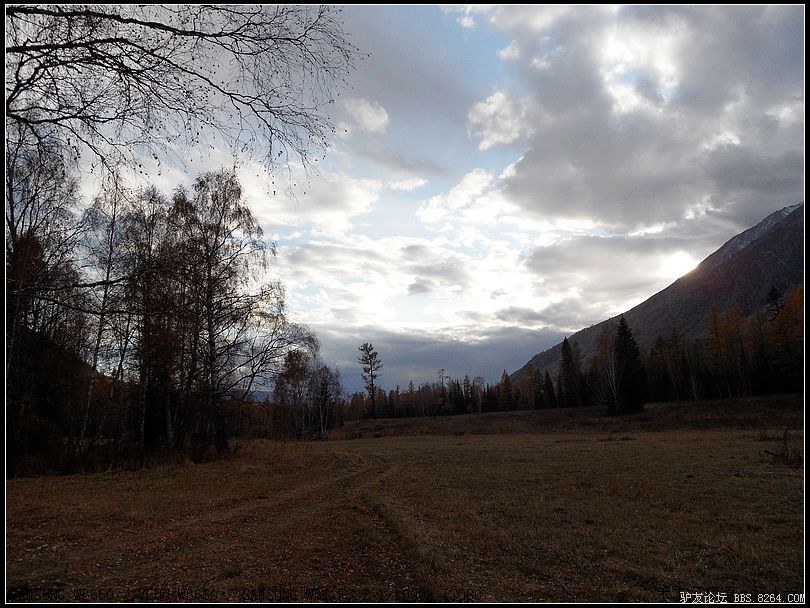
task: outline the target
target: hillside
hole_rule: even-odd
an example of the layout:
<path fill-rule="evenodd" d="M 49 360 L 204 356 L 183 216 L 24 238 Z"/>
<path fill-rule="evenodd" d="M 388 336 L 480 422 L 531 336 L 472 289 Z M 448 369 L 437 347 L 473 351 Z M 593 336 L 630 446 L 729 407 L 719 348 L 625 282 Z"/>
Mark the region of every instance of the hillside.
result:
<path fill-rule="evenodd" d="M 688 338 L 698 338 L 704 335 L 708 317 L 712 309 L 722 310 L 737 304 L 744 314 L 749 314 L 762 307 L 771 285 L 783 292 L 792 285 L 803 283 L 804 205 L 798 204 L 775 212 L 753 227 L 735 236 L 704 260 L 692 271 L 640 304 L 624 313 L 640 345 L 648 345 L 660 335 L 668 335 L 675 329 Z M 534 356 L 520 369 L 512 375 L 513 381 L 521 380 L 531 367 L 544 371 L 557 369 L 562 344 L 557 345 Z M 621 314 L 577 332 L 572 337 L 579 345 L 586 359 L 595 353 L 597 339 L 604 327 L 615 325 Z"/>

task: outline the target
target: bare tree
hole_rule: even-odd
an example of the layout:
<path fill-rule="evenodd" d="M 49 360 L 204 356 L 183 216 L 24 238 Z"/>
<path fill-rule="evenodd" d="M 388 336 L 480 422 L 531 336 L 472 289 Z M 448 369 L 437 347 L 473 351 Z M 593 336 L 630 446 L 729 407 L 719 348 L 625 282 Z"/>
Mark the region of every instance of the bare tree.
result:
<path fill-rule="evenodd" d="M 311 399 L 318 426 L 319 437 L 326 440 L 329 422 L 337 405 L 342 397 L 343 389 L 341 384 L 339 371 L 331 369 L 316 358 L 311 371 Z"/>
<path fill-rule="evenodd" d="M 117 174 L 111 174 L 111 179 L 106 183 L 102 193 L 87 212 L 88 222 L 94 229 L 91 233 L 95 237 L 95 241 L 90 247 L 90 258 L 100 273 L 100 295 L 98 305 L 97 325 L 90 358 L 91 366 L 87 394 L 83 407 L 76 447 L 80 451 L 87 431 L 93 395 L 98 374 L 99 359 L 101 354 L 105 331 L 105 323 L 109 324 L 110 305 L 115 298 L 113 286 L 120 287 L 120 283 L 112 281 L 118 262 L 117 257 L 121 255 L 120 242 L 122 238 L 121 219 L 126 195 Z"/>
<path fill-rule="evenodd" d="M 233 340 L 238 353 L 235 359 L 236 367 L 228 391 L 237 391 L 241 399 L 248 399 L 256 389 L 268 389 L 278 377 L 287 353 L 294 349 L 302 349 L 315 354 L 319 348 L 317 337 L 306 326 L 290 322 L 285 312 L 285 298 L 283 286 L 277 281 L 262 286 L 256 298 L 247 323 L 241 325 Z"/>
<path fill-rule="evenodd" d="M 275 252 L 273 244 L 262 239 L 262 230 L 242 198 L 242 189 L 233 171 L 205 173 L 195 182 L 193 197 L 181 189 L 175 194 L 174 207 L 185 267 L 182 272 L 193 309 L 198 312 L 195 342 L 200 361 L 199 377 L 202 381 L 203 407 L 196 432 L 199 438 L 215 436 L 218 450 L 227 450 L 227 444 L 222 436 L 222 405 L 231 392 L 234 377 L 242 366 L 244 354 L 244 339 L 248 336 L 259 303 L 273 293 L 261 289 L 257 295 L 248 289 L 251 277 L 265 269 L 268 255 Z"/>
<path fill-rule="evenodd" d="M 440 381 L 440 392 L 439 399 L 438 408 L 440 412 L 445 408 L 447 401 L 445 387 L 445 382 L 446 378 L 449 382 L 449 376 L 447 376 L 445 368 L 440 368 L 437 372 L 437 376 Z"/>
<path fill-rule="evenodd" d="M 354 68 L 357 52 L 343 31 L 337 8 L 294 5 L 271 6 L 259 5 L 19 5 L 6 7 L 6 122 L 20 124 L 29 139 L 57 141 L 75 158 L 88 149 L 95 161 L 111 168 L 122 160 L 137 161 L 139 155 L 154 154 L 179 138 L 193 146 L 206 140 L 208 129 L 229 143 L 233 151 L 260 158 L 268 167 L 296 160 L 307 163 L 313 151 L 324 146 L 331 131 L 327 111 L 347 73 Z"/>
<path fill-rule="evenodd" d="M 274 390 L 274 398 L 277 403 L 292 409 L 299 438 L 306 439 L 309 435 L 310 417 L 311 419 L 310 403 L 312 379 L 312 361 L 314 357 L 313 353 L 303 350 L 293 349 L 286 354 L 282 369 L 276 380 Z"/>
<path fill-rule="evenodd" d="M 75 219 L 78 200 L 76 180 L 70 177 L 56 147 L 49 145 L 33 149 L 27 146 L 19 129 L 9 129 L 6 134 L 6 192 L 5 225 L 6 288 L 6 374 L 9 381 L 9 369 L 14 357 L 14 349 L 18 333 L 27 323 L 26 319 L 34 306 L 59 303 L 67 290 L 60 294 L 57 288 L 75 284 L 74 251 L 84 227 Z M 47 299 L 35 301 L 35 295 L 44 291 Z"/>

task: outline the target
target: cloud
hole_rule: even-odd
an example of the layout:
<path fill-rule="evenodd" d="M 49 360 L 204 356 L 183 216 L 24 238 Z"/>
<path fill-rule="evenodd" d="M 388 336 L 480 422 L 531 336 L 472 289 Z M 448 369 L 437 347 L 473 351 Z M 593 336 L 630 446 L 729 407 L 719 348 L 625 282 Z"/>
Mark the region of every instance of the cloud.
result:
<path fill-rule="evenodd" d="M 798 150 L 787 150 L 777 155 L 767 154 L 751 145 L 747 146 L 729 144 L 716 146 L 705 155 L 705 174 L 714 191 L 710 199 L 713 207 L 724 209 L 740 219 L 745 224 L 754 223 L 769 213 L 773 207 L 769 203 L 775 199 L 785 201 L 785 205 L 803 201 L 804 175 L 804 155 Z M 722 192 L 722 198 L 716 193 Z"/>
<path fill-rule="evenodd" d="M 409 330 L 392 331 L 375 326 L 363 326 L 348 328 L 329 326 L 314 326 L 320 336 L 322 356 L 340 369 L 345 388 L 351 392 L 364 390 L 359 367 L 356 361 L 357 347 L 364 342 L 371 342 L 379 353 L 384 365 L 379 382 L 389 391 L 397 385 L 404 389 L 412 379 L 417 386 L 423 381 L 434 382 L 438 368 L 444 368 L 449 376 L 455 378 L 482 376 L 489 382 L 496 382 L 504 369 L 512 371 L 520 367 L 535 353 L 554 345 L 564 337 L 563 333 L 554 330 L 501 327 L 480 330 L 475 340 L 457 338 L 453 327 L 441 328 L 435 331 Z"/>
<path fill-rule="evenodd" d="M 467 107 L 475 100 L 475 92 L 466 79 L 464 71 L 470 56 L 464 48 L 451 44 L 427 24 L 435 25 L 436 11 L 431 7 L 356 6 L 345 6 L 342 15 L 346 30 L 351 33 L 352 43 L 364 53 L 368 53 L 349 81 L 357 97 L 376 101 L 401 123 L 434 132 L 458 118 L 458 108 Z"/>
<path fill-rule="evenodd" d="M 545 323 L 551 327 L 557 328 L 569 334 L 577 331 L 609 317 L 610 313 L 606 314 L 601 302 L 595 302 L 586 298 L 578 297 L 566 297 L 551 304 L 536 312 L 538 316 L 543 318 Z"/>
<path fill-rule="evenodd" d="M 258 167 L 241 167 L 238 173 L 247 199 L 251 203 L 251 207 L 267 231 L 272 233 L 281 227 L 311 228 L 320 233 L 344 232 L 350 228 L 355 217 L 370 211 L 379 198 L 385 186 L 380 180 L 356 178 L 341 172 L 325 172 L 308 176 L 298 171 L 298 176 L 288 176 L 299 193 L 293 201 L 289 197 L 287 180 L 279 180 L 274 190 L 268 191 L 268 177 L 259 171 Z M 305 183 L 299 185 L 298 179 Z"/>
<path fill-rule="evenodd" d="M 529 326 L 538 324 L 543 325 L 547 325 L 548 319 L 540 312 L 530 308 L 510 306 L 510 307 L 498 310 L 495 314 L 496 318 L 502 321 L 523 326 L 529 325 Z"/>
<path fill-rule="evenodd" d="M 458 18 L 458 21 L 461 26 L 468 29 L 475 27 L 475 21 L 471 15 L 463 15 Z"/>
<path fill-rule="evenodd" d="M 587 217 L 618 230 L 631 230 L 643 224 L 679 221 L 698 205 L 729 215 L 740 229 L 773 209 L 802 199 L 803 189 L 803 117 L 803 9 L 799 7 L 722 7 L 492 7 L 483 14 L 490 24 L 512 38 L 509 48 L 521 48 L 521 54 L 508 63 L 525 94 L 520 104 L 501 90 L 470 106 L 469 129 L 483 149 L 514 142 L 520 137 L 526 151 L 500 186 L 501 195 L 531 217 L 542 219 Z"/>
<path fill-rule="evenodd" d="M 390 182 L 395 183 L 399 182 L 408 183 L 409 181 L 435 177 L 445 178 L 449 172 L 449 168 L 427 157 L 419 157 L 388 146 L 363 145 L 352 149 L 354 157 L 370 165 L 388 177 Z"/>
<path fill-rule="evenodd" d="M 457 22 L 463 29 L 473 29 L 476 24 L 475 18 L 476 14 L 485 12 L 489 9 L 485 6 L 479 5 L 449 5 L 441 7 L 443 11 L 449 14 L 455 14 Z"/>
<path fill-rule="evenodd" d="M 428 294 L 433 292 L 439 287 L 434 281 L 422 278 L 418 278 L 408 286 L 408 295 L 415 295 Z"/>
<path fill-rule="evenodd" d="M 352 98 L 337 104 L 337 117 L 348 129 L 319 180 L 306 180 L 307 194 L 291 205 L 247 183 L 265 224 L 283 236 L 275 271 L 289 287 L 290 308 L 320 332 L 326 353 L 344 369 L 344 380 L 360 389 L 355 347 L 372 340 L 386 362 L 384 386 L 431 379 L 438 367 L 496 378 L 504 367 L 511 371 L 565 334 L 604 319 L 652 295 L 736 233 L 780 207 L 803 199 L 804 140 L 803 9 L 796 7 L 663 7 L 491 6 L 436 9 L 420 7 L 347 7 L 345 16 L 355 44 L 372 54 L 352 78 Z"/>
<path fill-rule="evenodd" d="M 482 169 L 475 169 L 465 175 L 462 180 L 445 194 L 437 195 L 431 198 L 417 209 L 416 214 L 417 218 L 428 223 L 435 223 L 447 217 L 450 212 L 470 207 L 487 189 L 494 179 L 494 175 Z"/>
<path fill-rule="evenodd" d="M 529 117 L 529 101 L 525 99 L 521 100 L 513 100 L 504 91 L 496 91 L 485 100 L 474 105 L 468 115 L 468 129 L 471 136 L 479 140 L 479 149 L 484 150 L 499 145 L 509 144 L 522 137 L 529 136 L 534 132 Z"/>
<path fill-rule="evenodd" d="M 499 58 L 505 61 L 516 60 L 521 56 L 521 51 L 519 46 L 516 41 L 512 40 L 510 44 L 505 47 L 497 52 Z"/>
<path fill-rule="evenodd" d="M 412 177 L 408 178 L 391 180 L 386 183 L 386 187 L 393 190 L 405 191 L 409 192 L 420 188 L 426 184 L 428 180 L 416 177 Z"/>
<path fill-rule="evenodd" d="M 387 111 L 379 103 L 371 102 L 361 98 L 350 98 L 343 101 L 345 111 L 351 119 L 353 125 L 362 130 L 371 133 L 380 134 L 385 132 L 388 126 L 389 118 Z M 344 124 L 344 128 L 339 130 L 347 131 L 348 126 Z"/>
<path fill-rule="evenodd" d="M 628 309 L 663 288 L 688 271 L 707 253 L 699 245 L 699 239 L 672 236 L 668 231 L 631 237 L 627 235 L 599 236 L 577 236 L 531 250 L 523 260 L 524 268 L 537 277 L 537 293 L 548 295 L 552 303 L 536 313 L 553 326 L 574 329 Z"/>

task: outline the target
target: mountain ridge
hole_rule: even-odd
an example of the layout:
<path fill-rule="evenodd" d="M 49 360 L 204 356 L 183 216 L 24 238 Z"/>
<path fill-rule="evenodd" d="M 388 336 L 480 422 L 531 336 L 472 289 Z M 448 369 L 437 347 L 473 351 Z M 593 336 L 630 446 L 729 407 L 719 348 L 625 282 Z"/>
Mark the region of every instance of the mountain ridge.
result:
<path fill-rule="evenodd" d="M 706 258 L 694 269 L 636 306 L 621 314 L 575 332 L 569 339 L 577 342 L 586 360 L 595 354 L 597 338 L 605 327 L 615 326 L 621 316 L 625 316 L 640 346 L 647 346 L 660 335 L 669 335 L 674 328 L 687 338 L 699 338 L 703 336 L 711 309 L 722 310 L 737 303 L 746 316 L 762 306 L 769 288 L 774 285 L 781 294 L 792 285 L 803 283 L 804 275 L 803 251 L 804 239 L 804 202 L 779 209 L 755 225 L 734 236 Z M 511 375 L 512 381 L 520 381 L 533 369 L 540 371 L 555 371 L 559 362 L 561 347 L 560 343 L 531 357 L 526 364 Z"/>

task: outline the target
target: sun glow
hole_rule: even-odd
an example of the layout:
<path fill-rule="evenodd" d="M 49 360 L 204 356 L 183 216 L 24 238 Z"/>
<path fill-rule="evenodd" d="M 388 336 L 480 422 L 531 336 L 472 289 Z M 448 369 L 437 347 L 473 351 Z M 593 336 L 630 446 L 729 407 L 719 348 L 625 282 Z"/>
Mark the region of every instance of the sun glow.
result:
<path fill-rule="evenodd" d="M 672 279 L 678 278 L 693 270 L 699 262 L 689 254 L 683 251 L 679 251 L 665 258 L 658 272 L 659 276 Z"/>

